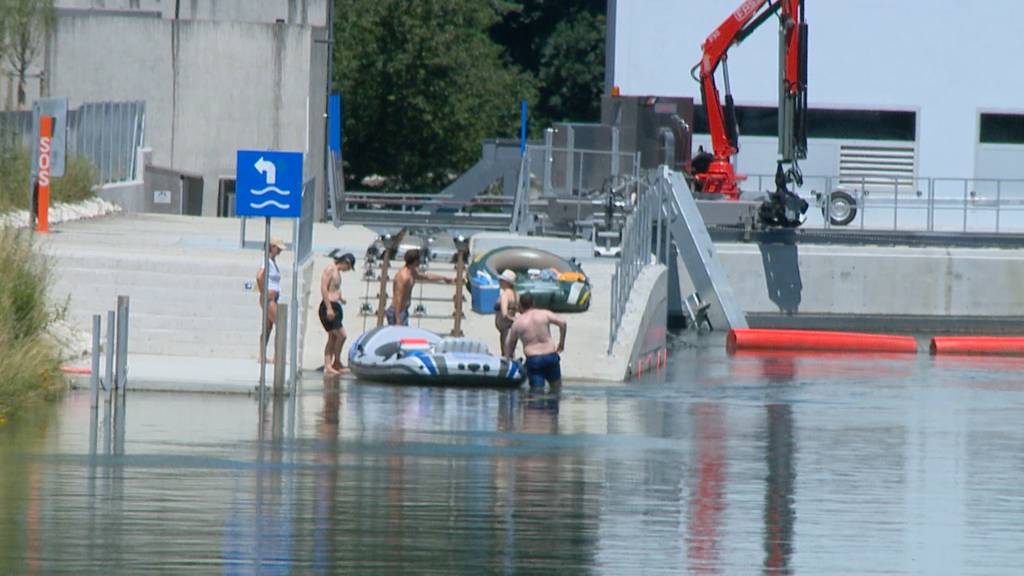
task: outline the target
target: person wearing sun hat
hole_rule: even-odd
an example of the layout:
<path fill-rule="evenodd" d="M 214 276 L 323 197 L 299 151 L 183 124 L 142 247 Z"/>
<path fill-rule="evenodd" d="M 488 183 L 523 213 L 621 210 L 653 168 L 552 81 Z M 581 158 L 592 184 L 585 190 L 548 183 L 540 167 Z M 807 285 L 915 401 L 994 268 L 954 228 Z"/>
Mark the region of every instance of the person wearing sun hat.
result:
<path fill-rule="evenodd" d="M 259 297 L 258 306 L 263 307 L 263 290 L 267 290 L 268 307 L 266 313 L 266 325 L 260 340 L 259 357 L 261 361 L 264 357 L 269 339 L 276 322 L 277 304 L 280 294 L 281 272 L 276 262 L 276 258 L 285 248 L 285 243 L 280 238 L 275 238 L 270 241 L 269 252 L 269 273 L 261 266 L 256 278 L 256 284 Z M 272 362 L 272 358 L 267 361 Z"/>
<path fill-rule="evenodd" d="M 515 287 L 517 276 L 513 270 L 506 269 L 499 276 L 499 296 L 495 306 L 495 326 L 499 333 L 499 350 L 503 354 L 508 332 L 512 325 L 518 309 L 518 297 Z"/>
<path fill-rule="evenodd" d="M 339 374 L 346 369 L 341 362 L 341 351 L 347 338 L 347 334 L 343 325 L 343 305 L 347 303 L 341 292 L 341 272 L 346 272 L 352 270 L 355 264 L 355 256 L 350 253 L 343 253 L 338 248 L 327 254 L 332 258 L 333 262 L 327 265 L 321 276 L 321 291 L 322 299 L 319 309 L 319 318 L 328 336 L 324 352 L 324 375 L 334 375 Z"/>

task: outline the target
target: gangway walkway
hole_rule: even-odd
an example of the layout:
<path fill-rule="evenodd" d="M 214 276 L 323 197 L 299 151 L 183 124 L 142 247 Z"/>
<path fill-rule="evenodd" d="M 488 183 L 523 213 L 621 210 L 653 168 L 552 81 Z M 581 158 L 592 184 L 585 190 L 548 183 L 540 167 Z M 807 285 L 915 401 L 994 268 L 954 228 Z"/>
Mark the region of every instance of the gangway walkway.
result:
<path fill-rule="evenodd" d="M 609 353 L 615 342 L 635 282 L 646 265 L 661 264 L 668 266 L 670 287 L 669 314 L 686 312 L 692 323 L 716 330 L 748 327 L 746 317 L 735 296 L 697 204 L 686 181 L 681 174 L 662 166 L 657 170 L 653 181 L 643 189 L 623 229 L 622 251 L 613 276 L 609 347 Z M 671 298 L 672 286 L 678 287 L 680 283 L 677 255 L 681 258 L 695 291 L 685 297 Z"/>

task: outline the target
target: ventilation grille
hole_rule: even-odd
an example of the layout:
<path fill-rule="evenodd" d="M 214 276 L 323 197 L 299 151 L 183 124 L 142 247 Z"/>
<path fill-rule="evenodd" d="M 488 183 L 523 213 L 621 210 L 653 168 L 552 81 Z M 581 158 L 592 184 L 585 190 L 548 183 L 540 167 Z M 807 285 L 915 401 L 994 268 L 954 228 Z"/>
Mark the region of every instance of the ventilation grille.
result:
<path fill-rule="evenodd" d="M 873 191 L 893 191 L 898 188 L 900 192 L 914 189 L 916 154 L 915 148 L 911 146 L 845 145 L 841 145 L 839 163 L 839 184 L 842 188 Z"/>

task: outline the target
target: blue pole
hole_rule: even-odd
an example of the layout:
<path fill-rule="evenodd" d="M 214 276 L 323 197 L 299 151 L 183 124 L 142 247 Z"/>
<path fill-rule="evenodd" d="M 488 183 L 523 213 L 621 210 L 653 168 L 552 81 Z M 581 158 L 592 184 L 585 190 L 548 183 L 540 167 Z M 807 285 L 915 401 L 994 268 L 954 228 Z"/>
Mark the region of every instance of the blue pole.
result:
<path fill-rule="evenodd" d="M 334 93 L 329 96 L 328 113 L 328 144 L 329 150 L 335 154 L 335 156 L 340 156 L 341 148 L 342 126 L 342 99 L 340 94 Z"/>
<path fill-rule="evenodd" d="M 527 121 L 527 102 L 525 99 L 521 101 L 521 118 L 520 141 L 520 151 L 521 155 L 525 155 L 526 145 Z"/>

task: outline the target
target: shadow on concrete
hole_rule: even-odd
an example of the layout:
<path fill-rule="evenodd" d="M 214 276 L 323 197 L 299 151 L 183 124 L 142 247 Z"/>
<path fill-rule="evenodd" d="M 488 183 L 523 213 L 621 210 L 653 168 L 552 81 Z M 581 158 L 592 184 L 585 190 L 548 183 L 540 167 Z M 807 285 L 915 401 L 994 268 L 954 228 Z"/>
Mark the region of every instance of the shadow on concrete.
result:
<path fill-rule="evenodd" d="M 802 282 L 798 259 L 798 249 L 791 232 L 785 235 L 778 236 L 775 242 L 763 242 L 759 244 L 769 297 L 779 308 L 781 312 L 788 314 L 795 314 L 799 311 L 802 295 Z"/>

